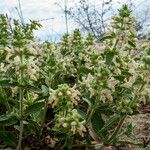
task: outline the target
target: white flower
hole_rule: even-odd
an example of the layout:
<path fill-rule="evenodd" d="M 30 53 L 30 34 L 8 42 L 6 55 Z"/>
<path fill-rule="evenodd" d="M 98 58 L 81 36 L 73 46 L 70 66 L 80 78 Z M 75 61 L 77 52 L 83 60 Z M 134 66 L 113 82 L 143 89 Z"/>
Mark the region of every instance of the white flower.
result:
<path fill-rule="evenodd" d="M 131 85 L 134 84 L 130 81 L 129 81 L 125 83 L 124 82 L 123 87 L 129 88 L 133 86 Z"/>
<path fill-rule="evenodd" d="M 63 95 L 61 91 L 60 93 L 59 91 L 58 96 L 62 96 Z"/>
<path fill-rule="evenodd" d="M 117 67 L 114 71 L 115 74 L 120 75 L 121 74 L 121 70 L 118 68 Z"/>
<path fill-rule="evenodd" d="M 84 132 L 86 132 L 86 129 L 84 125 L 85 123 L 85 121 L 81 121 L 83 122 L 79 123 L 78 131 L 81 136 L 83 137 L 84 136 Z"/>
<path fill-rule="evenodd" d="M 71 121 L 71 130 L 73 133 L 74 134 L 75 134 L 77 129 L 76 128 L 77 124 L 74 120 L 72 123 Z"/>
<path fill-rule="evenodd" d="M 68 96 L 71 96 L 72 93 L 68 90 L 66 93 Z"/>
<path fill-rule="evenodd" d="M 79 94 L 78 91 L 74 91 L 74 93 L 72 93 L 71 98 L 71 99 L 73 103 L 73 104 L 77 105 L 79 100 L 80 100 Z"/>
<path fill-rule="evenodd" d="M 89 87 L 90 94 L 90 98 L 91 97 L 95 95 L 95 90 L 91 87 Z"/>
<path fill-rule="evenodd" d="M 7 68 L 6 68 L 4 63 L 1 63 L 1 64 L 0 68 L 1 66 L 0 70 L 4 72 L 8 71 L 7 70 Z"/>
<path fill-rule="evenodd" d="M 14 59 L 14 63 L 17 67 L 20 63 L 20 60 L 19 56 L 16 56 Z"/>
<path fill-rule="evenodd" d="M 37 81 L 37 77 L 35 75 L 31 75 L 30 78 L 35 81 Z"/>
<path fill-rule="evenodd" d="M 59 119 L 60 122 L 64 122 L 65 120 L 65 118 L 63 117 Z"/>
<path fill-rule="evenodd" d="M 49 147 L 54 148 L 58 140 L 59 139 L 53 138 L 52 139 L 49 135 L 45 137 L 45 142 Z"/>
<path fill-rule="evenodd" d="M 77 124 L 74 120 L 72 123 L 71 121 L 71 126 L 76 126 Z"/>
<path fill-rule="evenodd" d="M 13 88 L 11 88 L 12 92 L 12 96 L 15 96 L 16 95 L 18 91 L 18 87 L 17 86 Z"/>
<path fill-rule="evenodd" d="M 52 139 L 51 137 L 50 142 L 50 144 L 48 144 L 49 147 L 54 148 L 58 140 L 56 139 Z"/>
<path fill-rule="evenodd" d="M 77 114 L 77 109 L 73 109 L 72 112 L 73 114 Z"/>
<path fill-rule="evenodd" d="M 38 94 L 36 94 L 34 93 L 33 97 L 34 95 L 34 99 L 37 99 L 38 98 Z"/>
<path fill-rule="evenodd" d="M 147 57 L 146 55 L 146 60 L 149 61 L 150 61 L 150 55 L 148 55 Z"/>
<path fill-rule="evenodd" d="M 104 94 L 101 94 L 100 101 L 102 101 L 104 104 L 106 100 L 106 98 Z"/>
<path fill-rule="evenodd" d="M 54 108 L 55 107 L 57 103 L 57 99 L 56 98 L 55 93 L 51 93 L 48 99 L 48 103 L 53 106 L 51 107 Z"/>
<path fill-rule="evenodd" d="M 108 82 L 108 87 L 113 91 L 115 91 L 115 87 L 117 83 L 118 84 L 120 82 L 113 77 L 111 77 Z"/>
<path fill-rule="evenodd" d="M 129 73 L 134 74 L 136 74 L 136 72 L 134 68 L 130 68 L 129 71 Z"/>
<path fill-rule="evenodd" d="M 63 123 L 62 127 L 63 126 L 65 128 L 68 126 L 67 123 Z"/>
<path fill-rule="evenodd" d="M 146 68 L 145 67 L 145 64 L 144 63 L 140 63 L 139 67 L 142 69 Z"/>

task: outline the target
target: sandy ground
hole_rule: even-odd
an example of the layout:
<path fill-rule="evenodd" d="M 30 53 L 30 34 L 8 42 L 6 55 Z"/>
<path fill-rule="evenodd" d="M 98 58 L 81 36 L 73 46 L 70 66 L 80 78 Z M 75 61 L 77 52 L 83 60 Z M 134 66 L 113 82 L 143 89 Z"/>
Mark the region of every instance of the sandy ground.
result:
<path fill-rule="evenodd" d="M 137 141 L 142 142 L 145 146 L 146 147 L 145 150 L 148 150 L 150 150 L 150 113 L 143 113 L 145 114 L 140 114 L 132 116 L 125 121 L 129 122 L 127 121 L 132 122 L 133 125 L 135 126 L 133 132 L 135 135 L 137 139 Z M 134 149 L 136 150 L 140 150 L 140 149 L 139 147 L 139 149 L 137 148 Z M 144 150 L 145 149 L 142 149 L 142 147 L 141 150 Z M 134 150 L 133 147 L 132 149 Z"/>

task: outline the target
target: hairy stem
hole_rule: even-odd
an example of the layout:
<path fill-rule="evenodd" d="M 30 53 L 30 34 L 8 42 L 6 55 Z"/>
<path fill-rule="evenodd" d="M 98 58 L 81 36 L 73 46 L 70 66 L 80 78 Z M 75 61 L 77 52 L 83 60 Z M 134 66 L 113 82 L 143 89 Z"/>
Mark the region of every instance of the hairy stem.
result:
<path fill-rule="evenodd" d="M 22 149 L 21 146 L 23 134 L 23 119 L 22 121 L 23 115 L 23 89 L 20 85 L 19 90 L 19 109 L 20 113 L 19 111 L 20 115 L 20 130 L 18 131 L 20 131 L 19 135 L 19 139 L 18 143 L 17 150 L 21 150 Z M 20 67 L 21 65 L 20 70 L 20 79 L 19 84 L 22 85 L 23 81 L 23 71 L 22 67 L 23 61 L 23 55 L 21 55 L 20 58 Z"/>
<path fill-rule="evenodd" d="M 95 111 L 96 110 L 92 109 L 91 110 L 88 115 L 86 122 L 87 125 L 90 121 Z"/>
<path fill-rule="evenodd" d="M 42 135 L 44 124 L 46 119 L 46 115 L 48 106 L 48 100 L 46 100 L 44 108 L 44 111 L 41 125 L 40 137 Z"/>

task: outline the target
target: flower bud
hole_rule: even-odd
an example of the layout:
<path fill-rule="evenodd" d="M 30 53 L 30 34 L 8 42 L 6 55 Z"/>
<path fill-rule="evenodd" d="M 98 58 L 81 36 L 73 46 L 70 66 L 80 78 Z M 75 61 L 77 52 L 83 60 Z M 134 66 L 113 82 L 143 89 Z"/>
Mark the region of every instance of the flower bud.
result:
<path fill-rule="evenodd" d="M 74 120 L 71 124 L 71 126 L 76 126 L 77 124 Z"/>
<path fill-rule="evenodd" d="M 71 95 L 71 92 L 69 90 L 65 93 L 69 96 Z"/>
<path fill-rule="evenodd" d="M 63 123 L 62 127 L 63 126 L 65 128 L 68 126 L 67 123 Z"/>
<path fill-rule="evenodd" d="M 65 118 L 63 116 L 61 119 L 60 117 L 60 122 L 64 122 L 65 120 Z"/>
<path fill-rule="evenodd" d="M 62 96 L 63 95 L 61 91 L 60 93 L 59 91 L 58 96 Z"/>

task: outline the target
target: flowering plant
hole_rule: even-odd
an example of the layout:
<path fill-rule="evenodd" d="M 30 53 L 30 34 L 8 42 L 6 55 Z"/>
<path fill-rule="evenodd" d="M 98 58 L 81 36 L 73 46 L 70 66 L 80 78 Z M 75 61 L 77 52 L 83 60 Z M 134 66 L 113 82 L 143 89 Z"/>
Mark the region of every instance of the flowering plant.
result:
<path fill-rule="evenodd" d="M 35 139 L 42 146 L 44 142 L 49 147 L 58 149 L 65 148 L 71 149 L 77 138 L 89 144 L 93 140 L 103 143 L 103 145 L 114 145 L 126 143 L 120 139 L 124 135 L 132 138 L 132 124 L 125 125 L 124 120 L 129 116 L 136 113 L 141 101 L 145 102 L 149 100 L 150 74 L 149 68 L 150 60 L 150 54 L 149 47 L 150 39 L 148 38 L 141 47 L 137 46 L 136 32 L 134 28 L 135 20 L 127 6 L 123 5 L 119 12 L 118 16 L 113 17 L 108 31 L 101 40 L 104 44 L 102 51 L 98 52 L 94 47 L 95 42 L 93 37 L 90 33 L 85 39 L 77 28 L 72 35 L 64 35 L 60 45 L 51 43 L 47 41 L 41 44 L 37 44 L 33 35 L 33 31 L 41 26 L 36 22 L 32 22 L 24 26 L 20 25 L 18 21 L 14 21 L 13 27 L 4 15 L 0 16 L 0 81 L 0 102 L 1 106 L 0 113 L 0 141 L 11 147 L 17 147 L 18 150 L 25 146 L 25 142 L 28 138 Z"/>

